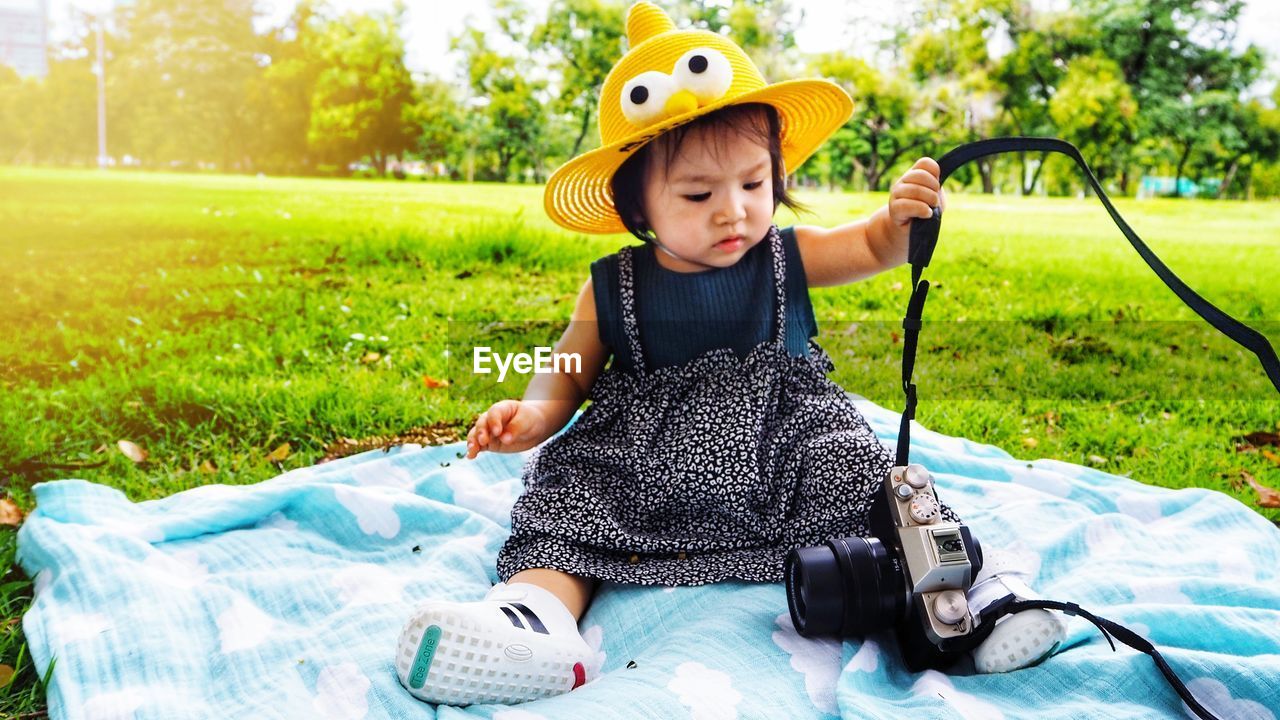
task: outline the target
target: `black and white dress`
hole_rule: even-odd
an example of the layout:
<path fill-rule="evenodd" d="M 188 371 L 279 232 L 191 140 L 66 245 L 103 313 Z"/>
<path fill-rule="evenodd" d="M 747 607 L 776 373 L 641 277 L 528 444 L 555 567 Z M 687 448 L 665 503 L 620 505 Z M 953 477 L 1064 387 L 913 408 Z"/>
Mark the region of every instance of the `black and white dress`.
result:
<path fill-rule="evenodd" d="M 832 537 L 869 534 L 868 509 L 894 459 L 841 388 L 826 376 L 834 367 L 828 355 L 810 338 L 804 357 L 787 352 L 786 255 L 778 228 L 771 228 L 764 242 L 772 259 L 772 335 L 741 357 L 730 348 L 713 349 L 677 366 L 647 368 L 636 313 L 633 247 L 620 250 L 617 263 L 622 325 L 632 368 L 613 362 L 591 388 L 591 403 L 572 426 L 537 449 L 522 471 L 525 490 L 512 509 L 512 534 L 498 555 L 497 570 L 502 581 L 526 568 L 552 568 L 581 576 L 626 583 L 696 586 L 728 578 L 779 583 L 786 554 L 793 547 L 819 544 Z"/>

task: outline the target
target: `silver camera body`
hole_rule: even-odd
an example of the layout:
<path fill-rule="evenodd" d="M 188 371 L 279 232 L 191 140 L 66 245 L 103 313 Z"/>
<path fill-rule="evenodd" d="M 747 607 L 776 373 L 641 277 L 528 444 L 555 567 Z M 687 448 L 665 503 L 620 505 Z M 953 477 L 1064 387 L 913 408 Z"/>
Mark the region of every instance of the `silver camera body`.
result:
<path fill-rule="evenodd" d="M 977 574 L 965 542 L 973 543 L 966 529 L 957 523 L 943 520 L 932 476 L 924 466 L 917 464 L 893 467 L 884 485 L 889 513 L 899 545 L 899 555 L 905 567 L 907 593 L 917 606 L 916 614 L 921 620 L 925 637 L 934 645 L 943 640 L 968 635 L 976 626 L 965 595 Z"/>

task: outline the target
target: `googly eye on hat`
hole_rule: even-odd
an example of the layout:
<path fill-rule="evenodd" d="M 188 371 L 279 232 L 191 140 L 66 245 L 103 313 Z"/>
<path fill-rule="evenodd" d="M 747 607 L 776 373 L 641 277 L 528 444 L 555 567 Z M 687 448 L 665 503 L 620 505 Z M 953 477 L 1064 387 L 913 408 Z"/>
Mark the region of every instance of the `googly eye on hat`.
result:
<path fill-rule="evenodd" d="M 854 103 L 842 88 L 824 79 L 799 79 L 769 84 L 740 46 L 723 36 L 706 30 L 677 30 L 665 12 L 649 1 L 632 4 L 627 17 L 628 52 L 614 65 L 603 84 L 598 112 L 601 147 L 571 159 L 551 174 L 544 195 L 544 206 L 550 218 L 562 227 L 580 232 L 600 234 L 627 232 L 609 194 L 611 178 L 622 163 L 654 137 L 730 104 L 767 103 L 779 113 L 784 167 L 793 172 L 851 117 Z"/>

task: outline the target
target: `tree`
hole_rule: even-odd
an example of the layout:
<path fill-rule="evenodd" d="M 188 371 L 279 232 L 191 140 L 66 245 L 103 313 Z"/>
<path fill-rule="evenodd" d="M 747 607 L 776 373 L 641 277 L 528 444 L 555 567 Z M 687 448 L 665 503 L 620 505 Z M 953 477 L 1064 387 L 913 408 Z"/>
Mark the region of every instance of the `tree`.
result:
<path fill-rule="evenodd" d="M 1080 15 L 1070 10 L 1059 12 L 1039 12 L 1026 4 L 1005 15 L 1012 49 L 999 59 L 992 70 L 993 81 L 1004 89 L 1000 101 L 1002 112 L 998 133 L 1022 136 L 1056 136 L 1058 132 L 1050 113 L 1050 104 L 1065 76 L 1068 64 L 1076 56 L 1090 52 L 1094 44 L 1088 37 L 1090 32 Z M 1046 165 L 1049 153 L 1041 153 L 1034 167 L 1030 167 L 1026 153 L 1019 153 L 1020 166 L 1018 175 L 1021 194 L 1027 195 L 1033 192 Z"/>
<path fill-rule="evenodd" d="M 1205 105 L 1205 112 L 1214 116 L 1204 124 L 1213 134 L 1198 148 L 1197 156 L 1192 162 L 1199 170 L 1199 177 L 1211 174 L 1222 177 L 1215 194 L 1218 199 L 1230 196 L 1237 175 L 1243 170 L 1247 177 L 1255 164 L 1275 161 L 1280 153 L 1280 110 L 1264 107 L 1256 100 L 1243 104 L 1224 99 L 1226 101 Z M 1247 187 L 1240 195 L 1247 193 Z"/>
<path fill-rule="evenodd" d="M 14 100 L 21 114 L 19 122 L 26 125 L 25 140 L 26 151 L 33 160 L 55 164 L 92 164 L 97 153 L 97 89 L 90 56 L 51 59 L 47 76 L 40 81 L 26 80 Z M 39 118 L 32 117 L 31 110 L 38 108 Z"/>
<path fill-rule="evenodd" d="M 247 89 L 246 114 L 255 130 L 247 140 L 248 151 L 256 167 L 282 172 L 304 172 L 313 168 L 308 134 L 311 124 L 311 106 L 317 80 L 323 68 L 316 51 L 320 44 L 317 36 L 323 24 L 323 6 L 318 7 L 309 0 L 303 0 L 296 7 L 284 26 L 270 30 L 263 39 L 262 57 L 265 65 L 250 81 Z"/>
<path fill-rule="evenodd" d="M 789 52 L 796 47 L 795 32 L 804 12 L 794 12 L 786 0 L 682 0 L 674 4 L 671 14 L 678 27 L 696 27 L 727 35 L 744 50 L 767 79 L 774 81 L 794 77 L 798 69 L 798 58 Z"/>
<path fill-rule="evenodd" d="M 405 7 L 399 5 L 387 14 L 349 14 L 323 22 L 314 34 L 308 34 L 308 55 L 317 59 L 322 68 L 316 77 L 312 96 L 310 123 L 307 136 L 309 146 L 317 155 L 342 166 L 364 157 L 371 157 L 380 173 L 385 175 L 388 156 L 402 153 L 412 145 L 411 130 L 413 91 L 412 77 L 404 64 L 404 47 L 399 33 Z"/>
<path fill-rule="evenodd" d="M 581 151 L 599 102 L 599 92 L 610 69 L 622 54 L 625 29 L 622 5 L 595 0 L 554 0 L 548 8 L 546 20 L 532 31 L 530 50 L 543 50 L 551 54 L 549 65 L 559 87 L 549 107 L 553 112 L 574 117 L 577 131 L 568 154 L 575 157 Z"/>
<path fill-rule="evenodd" d="M 415 130 L 416 142 L 414 150 L 428 160 L 443 162 L 450 170 L 451 174 L 462 166 L 467 148 L 467 117 L 461 104 L 455 96 L 456 92 L 452 86 L 438 79 L 428 78 L 415 86 L 414 94 L 415 100 L 409 114 Z"/>
<path fill-rule="evenodd" d="M 838 52 L 820 54 L 813 58 L 812 71 L 843 86 L 854 99 L 854 115 L 832 139 L 831 170 L 849 167 L 853 173 L 861 176 L 869 190 L 879 191 L 885 177 L 899 160 L 905 159 L 908 153 L 926 153 L 934 147 L 941 130 L 954 120 L 947 108 L 932 104 L 932 99 L 916 92 L 899 75 L 890 79 L 863 60 Z"/>
<path fill-rule="evenodd" d="M 112 58 L 108 63 L 107 78 L 113 154 L 130 154 L 152 164 L 178 162 L 192 165 L 213 162 L 225 170 L 243 164 L 245 144 L 250 135 L 244 112 L 248 81 L 258 70 L 256 59 L 260 41 L 253 28 L 253 0 L 140 0 L 117 10 L 122 32 L 111 40 Z"/>
<path fill-rule="evenodd" d="M 0 164 L 13 162 L 22 152 L 27 144 L 27 125 L 23 122 L 21 113 L 25 103 L 26 95 L 23 81 L 14 69 L 6 65 L 0 65 Z"/>
<path fill-rule="evenodd" d="M 1119 174 L 1126 161 L 1125 138 L 1131 135 L 1138 109 L 1116 63 L 1103 56 L 1082 56 L 1074 60 L 1049 103 L 1049 112 L 1062 137 L 1075 144 L 1090 161 L 1090 165 L 1100 182 Z"/>
<path fill-rule="evenodd" d="M 452 40 L 451 48 L 463 51 L 469 88 L 483 108 L 484 127 L 478 134 L 476 152 L 490 155 L 495 159 L 491 171 L 494 178 L 505 181 L 511 179 L 514 166 L 519 165 L 532 169 L 539 180 L 542 176 L 541 167 L 544 156 L 542 147 L 547 121 L 543 107 L 536 95 L 547 86 L 545 82 L 536 78 L 513 57 L 501 54 L 489 47 L 485 34 L 471 27 Z"/>
<path fill-rule="evenodd" d="M 1178 144 L 1176 157 L 1167 158 L 1176 165 L 1179 180 L 1199 143 L 1211 141 L 1214 132 L 1201 132 L 1196 124 L 1222 115 L 1209 109 L 1220 101 L 1199 97 L 1219 90 L 1235 100 L 1258 76 L 1263 66 L 1263 54 L 1253 44 L 1238 53 L 1233 45 L 1244 0 L 1086 0 L 1080 4 L 1099 52 L 1117 63 L 1142 113 L 1122 141 L 1122 149 L 1163 148 L 1165 138 Z M 1121 173 L 1121 190 L 1127 192 L 1130 155 Z"/>

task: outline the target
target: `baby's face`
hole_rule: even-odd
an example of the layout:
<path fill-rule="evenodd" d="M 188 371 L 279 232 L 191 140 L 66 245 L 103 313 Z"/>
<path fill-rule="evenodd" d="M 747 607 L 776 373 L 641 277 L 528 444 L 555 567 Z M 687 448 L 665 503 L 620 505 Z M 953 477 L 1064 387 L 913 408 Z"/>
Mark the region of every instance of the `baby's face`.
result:
<path fill-rule="evenodd" d="M 683 261 L 661 251 L 656 253 L 659 262 L 670 269 L 687 272 L 705 269 L 705 265 L 724 267 L 732 266 L 751 248 L 762 241 L 771 224 L 774 210 L 771 159 L 768 149 L 737 133 L 728 130 L 718 138 L 700 128 L 687 135 L 677 156 L 665 173 L 660 159 L 652 156 L 644 194 L 644 206 L 648 222 L 661 243 L 677 255 L 703 265 Z"/>

